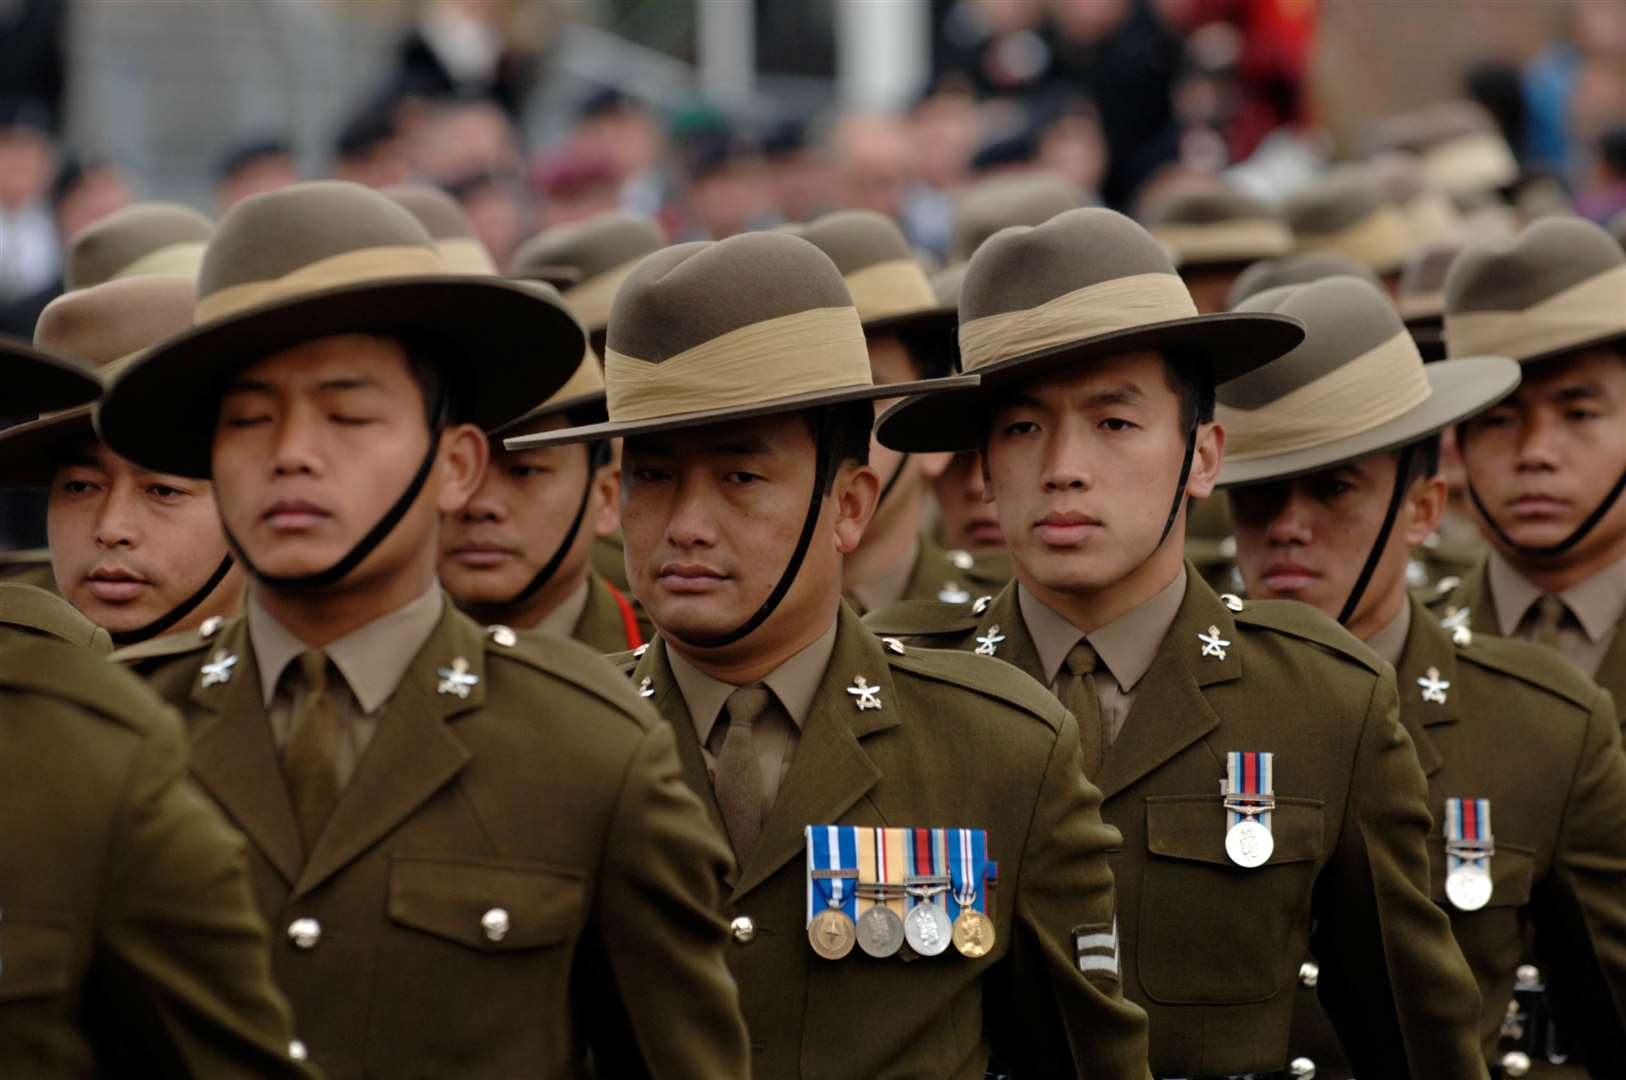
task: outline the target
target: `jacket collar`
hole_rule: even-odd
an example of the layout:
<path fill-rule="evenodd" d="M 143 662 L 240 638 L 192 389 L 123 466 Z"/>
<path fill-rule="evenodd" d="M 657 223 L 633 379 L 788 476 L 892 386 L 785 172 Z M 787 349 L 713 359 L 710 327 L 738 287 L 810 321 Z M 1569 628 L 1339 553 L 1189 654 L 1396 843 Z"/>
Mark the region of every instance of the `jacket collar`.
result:
<path fill-rule="evenodd" d="M 1399 663 L 1395 666 L 1402 724 L 1413 738 L 1419 760 L 1426 775 L 1432 775 L 1444 765 L 1444 759 L 1428 730 L 1460 720 L 1459 662 L 1450 632 L 1442 628 L 1420 601 L 1410 598 L 1411 622 Z M 1425 690 L 1437 686 L 1444 695 L 1445 703 L 1423 699 Z"/>

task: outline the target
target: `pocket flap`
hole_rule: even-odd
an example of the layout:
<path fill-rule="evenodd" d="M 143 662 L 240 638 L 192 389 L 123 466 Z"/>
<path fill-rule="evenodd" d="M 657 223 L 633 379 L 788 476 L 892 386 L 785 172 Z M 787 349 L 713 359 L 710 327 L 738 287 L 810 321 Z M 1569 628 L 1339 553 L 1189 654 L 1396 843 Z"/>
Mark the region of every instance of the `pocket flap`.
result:
<path fill-rule="evenodd" d="M 585 876 L 581 870 L 547 864 L 505 860 L 395 857 L 390 869 L 389 914 L 395 922 L 482 951 L 506 951 L 557 944 L 573 936 L 584 922 Z"/>
<path fill-rule="evenodd" d="M 1522 907 L 1529 902 L 1533 886 L 1535 853 L 1533 849 L 1497 840 L 1490 861 L 1492 892 L 1486 908 Z M 1454 914 L 1460 912 L 1448 899 L 1445 887 L 1447 863 L 1443 837 L 1433 836 L 1429 838 L 1431 891 L 1432 900 Z"/>
<path fill-rule="evenodd" d="M 67 923 L 34 913 L 13 909 L 0 910 L 0 1002 L 63 994 L 70 988 L 73 944 L 72 933 Z"/>
<path fill-rule="evenodd" d="M 1230 867 L 1235 865 L 1225 851 L 1227 817 L 1221 796 L 1217 795 L 1157 796 L 1146 798 L 1148 852 L 1153 855 L 1204 862 Z M 1320 859 L 1325 849 L 1323 802 L 1314 799 L 1278 796 L 1271 820 L 1273 851 L 1265 866 Z"/>

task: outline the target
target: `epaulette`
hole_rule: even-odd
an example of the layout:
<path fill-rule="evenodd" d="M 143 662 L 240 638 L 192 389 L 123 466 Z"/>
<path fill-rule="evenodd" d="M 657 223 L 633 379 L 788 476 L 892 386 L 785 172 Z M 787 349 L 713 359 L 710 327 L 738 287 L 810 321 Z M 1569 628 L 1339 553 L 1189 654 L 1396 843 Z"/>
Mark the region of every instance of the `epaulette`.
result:
<path fill-rule="evenodd" d="M 961 651 L 896 645 L 886 640 L 886 656 L 892 668 L 924 678 L 974 692 L 1020 709 L 1042 721 L 1054 730 L 1058 729 L 1065 711 L 1056 698 L 1039 683 L 1016 667 L 996 658 L 979 656 Z"/>
<path fill-rule="evenodd" d="M 875 634 L 905 637 L 963 633 L 977 628 L 982 613 L 976 610 L 979 600 L 953 604 L 935 600 L 906 600 L 884 606 L 866 615 L 862 622 Z"/>
<path fill-rule="evenodd" d="M 17 626 L 36 633 L 47 635 L 81 647 L 89 647 L 101 653 L 107 652 L 108 640 L 106 634 L 63 598 L 39 588 L 20 583 L 0 582 L 0 623 Z"/>
<path fill-rule="evenodd" d="M 614 668 L 606 665 L 601 654 L 576 641 L 552 636 L 524 634 L 501 635 L 497 631 L 507 628 L 488 627 L 485 637 L 487 657 L 498 657 L 519 663 L 571 684 L 596 697 L 640 723 L 647 723 L 647 709 L 624 679 L 618 677 Z"/>
<path fill-rule="evenodd" d="M 1553 653 L 1549 648 L 1526 641 L 1499 638 L 1481 634 L 1473 637 L 1470 645 L 1458 645 L 1456 651 L 1460 660 L 1498 673 L 1516 678 L 1538 689 L 1562 698 L 1587 711 L 1594 709 L 1603 690 L 1567 661 Z"/>
<path fill-rule="evenodd" d="M 625 676 L 630 678 L 638 663 L 649 650 L 649 642 L 635 648 L 605 655 L 605 659 L 614 666 Z"/>
<path fill-rule="evenodd" d="M 85 707 L 144 735 L 153 731 L 168 716 L 152 692 L 138 677 L 108 662 L 106 657 L 58 641 L 42 640 L 0 650 L 0 686 L 62 699 Z"/>
<path fill-rule="evenodd" d="M 1314 643 L 1356 662 L 1376 674 L 1382 670 L 1383 662 L 1371 649 L 1333 620 L 1310 605 L 1295 601 L 1273 600 L 1248 600 L 1243 611 L 1234 613 L 1235 621 L 1240 625 L 1271 630 Z"/>
<path fill-rule="evenodd" d="M 1413 590 L 1413 594 L 1425 605 L 1434 610 L 1449 605 L 1462 584 L 1462 579 L 1454 575 L 1447 575 L 1431 585 Z"/>
<path fill-rule="evenodd" d="M 163 635 L 115 650 L 109 658 L 118 663 L 132 665 L 146 661 L 181 656 L 189 653 L 203 651 L 218 633 L 218 624 L 208 634 L 204 634 L 204 627 L 184 632 Z"/>

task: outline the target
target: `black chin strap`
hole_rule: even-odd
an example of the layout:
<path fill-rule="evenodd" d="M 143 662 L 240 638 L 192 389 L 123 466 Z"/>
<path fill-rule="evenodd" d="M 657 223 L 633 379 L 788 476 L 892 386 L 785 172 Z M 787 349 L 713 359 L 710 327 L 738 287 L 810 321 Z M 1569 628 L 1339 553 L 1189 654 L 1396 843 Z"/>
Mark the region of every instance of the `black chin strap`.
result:
<path fill-rule="evenodd" d="M 1399 454 L 1393 490 L 1389 500 L 1384 519 L 1359 575 L 1338 617 L 1339 624 L 1347 626 L 1374 573 L 1391 534 L 1402 502 L 1409 485 L 1411 469 L 1418 445 L 1414 443 L 1405 447 Z"/>
<path fill-rule="evenodd" d="M 1586 538 L 1609 512 L 1626 489 L 1626 469 L 1620 476 L 1601 502 L 1568 537 L 1556 544 L 1541 547 L 1521 545 L 1511 539 L 1485 505 L 1470 478 L 1467 483 L 1467 491 L 1475 508 L 1501 543 L 1520 556 L 1537 559 L 1554 558 L 1565 554 Z M 1465 424 L 1457 428 L 1459 455 L 1466 454 L 1468 428 Z"/>
<path fill-rule="evenodd" d="M 817 464 L 809 506 L 798 541 L 786 569 L 765 601 L 747 621 L 729 633 L 709 639 L 693 638 L 672 634 L 693 647 L 703 649 L 715 649 L 736 643 L 760 627 L 779 605 L 793 584 L 813 538 L 832 468 L 831 458 L 833 453 L 829 432 L 829 409 L 820 409 L 816 423 L 816 446 Z"/>
<path fill-rule="evenodd" d="M 423 459 L 407 488 L 377 523 L 337 562 L 325 570 L 305 575 L 274 575 L 265 573 L 254 564 L 243 547 L 222 521 L 228 541 L 250 575 L 266 586 L 280 590 L 311 590 L 329 587 L 344 579 L 382 543 L 400 522 L 418 499 L 431 473 L 438 456 L 440 436 L 447 422 L 448 404 L 443 395 L 433 412 L 436 419 L 429 425 L 429 443 Z"/>
<path fill-rule="evenodd" d="M 1186 435 L 1184 456 L 1181 470 L 1175 490 L 1174 497 L 1158 542 L 1143 562 L 1149 560 L 1162 546 L 1169 536 L 1180 510 L 1186 499 L 1185 491 L 1194 461 L 1195 447 L 1199 424 L 1197 409 L 1193 408 Z"/>
<path fill-rule="evenodd" d="M 588 448 L 589 456 L 588 476 L 576 512 L 567 532 L 553 554 L 520 592 L 508 600 L 493 604 L 470 605 L 476 609 L 493 611 L 510 610 L 527 602 L 552 579 L 574 545 L 590 502 L 597 473 L 609 460 L 609 442 L 592 443 Z"/>
<path fill-rule="evenodd" d="M 207 600 L 225 579 L 234 565 L 233 556 L 228 552 L 207 581 L 185 601 L 162 617 L 142 627 L 133 630 L 109 634 L 113 642 L 118 648 L 142 642 L 163 634 L 188 616 Z"/>
<path fill-rule="evenodd" d="M 875 514 L 879 514 L 882 507 L 886 505 L 887 500 L 898 484 L 910 462 L 912 455 L 905 451 L 901 456 L 898 464 L 894 472 L 889 478 L 878 496 Z"/>

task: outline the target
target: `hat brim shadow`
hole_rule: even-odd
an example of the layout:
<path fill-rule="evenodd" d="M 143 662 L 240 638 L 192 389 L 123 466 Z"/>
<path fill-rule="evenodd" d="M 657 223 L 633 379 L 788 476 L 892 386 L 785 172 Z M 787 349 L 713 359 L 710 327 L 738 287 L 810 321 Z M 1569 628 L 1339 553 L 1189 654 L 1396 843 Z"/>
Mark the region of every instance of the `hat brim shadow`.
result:
<path fill-rule="evenodd" d="M 1374 429 L 1301 450 L 1241 460 L 1225 459 L 1217 484 L 1220 488 L 1289 479 L 1399 448 L 1445 430 L 1488 409 L 1513 392 L 1520 380 L 1519 364 L 1504 357 L 1472 357 L 1427 364 L 1423 371 L 1432 389 L 1428 398 L 1416 407 Z"/>
<path fill-rule="evenodd" d="M 490 438 L 499 440 L 519 437 L 536 433 L 541 429 L 537 426 L 543 421 L 562 414 L 575 414 L 581 424 L 601 424 L 607 422 L 607 393 L 602 390 L 542 406 L 528 413 L 500 429 L 489 433 Z"/>
<path fill-rule="evenodd" d="M 1573 353 L 1590 349 L 1620 344 L 1626 346 L 1626 331 L 1613 330 L 1604 334 L 1591 337 L 1526 357 L 1520 357 L 1518 362 L 1525 365 L 1544 362 Z"/>
<path fill-rule="evenodd" d="M 1063 368 L 1102 357 L 1152 350 L 1164 351 L 1179 360 L 1208 365 L 1216 385 L 1261 367 L 1294 349 L 1304 338 L 1303 324 L 1294 317 L 1272 313 L 1233 312 L 1155 323 L 1100 335 L 999 361 L 974 369 L 982 382 L 973 388 L 907 399 L 888 409 L 876 423 L 878 441 L 891 449 L 913 453 L 972 450 L 980 445 L 985 413 L 990 403 L 1012 385 L 1049 375 Z"/>
<path fill-rule="evenodd" d="M 960 375 L 901 383 L 855 386 L 788 396 L 742 406 L 698 411 L 635 421 L 606 422 L 505 440 L 505 449 L 512 450 L 590 441 L 614 437 L 629 437 L 696 428 L 720 423 L 793 413 L 839 404 L 953 391 L 976 386 L 977 375 Z"/>
<path fill-rule="evenodd" d="M 5 404 L 0 406 L 0 416 L 49 412 L 70 408 L 95 401 L 102 391 L 101 380 L 79 365 L 44 352 L 21 340 L 0 334 L 0 362 L 4 367 L 6 385 Z M 9 411 L 11 406 L 20 406 L 17 414 Z"/>
<path fill-rule="evenodd" d="M 440 275 L 372 281 L 315 292 L 254 308 L 192 329 L 159 344 L 112 381 L 96 413 L 97 432 L 114 451 L 152 470 L 199 478 L 208 478 L 218 402 L 230 378 L 266 356 L 323 337 L 354 333 L 401 335 L 429 341 L 437 348 L 460 408 L 457 418 L 490 430 L 512 421 L 565 384 L 582 358 L 586 342 L 570 313 L 523 285 L 499 278 Z"/>
<path fill-rule="evenodd" d="M 60 455 L 64 448 L 96 437 L 92 417 L 94 405 L 82 405 L 69 411 L 25 423 L 0 431 L 0 488 L 18 488 L 46 486 L 50 484 Z"/>
<path fill-rule="evenodd" d="M 917 331 L 951 330 L 957 319 L 957 309 L 950 307 L 936 307 L 929 309 L 877 319 L 862 324 L 862 330 L 867 335 L 900 334 Z"/>

